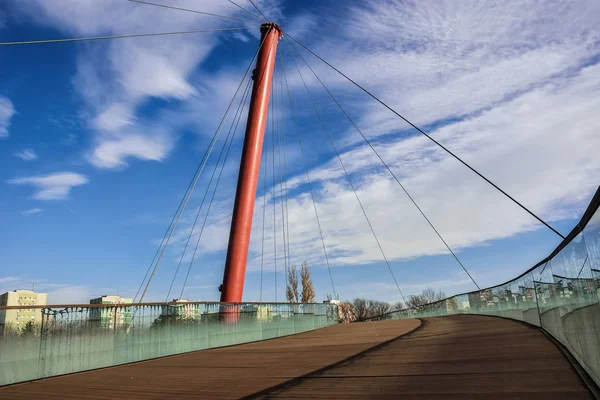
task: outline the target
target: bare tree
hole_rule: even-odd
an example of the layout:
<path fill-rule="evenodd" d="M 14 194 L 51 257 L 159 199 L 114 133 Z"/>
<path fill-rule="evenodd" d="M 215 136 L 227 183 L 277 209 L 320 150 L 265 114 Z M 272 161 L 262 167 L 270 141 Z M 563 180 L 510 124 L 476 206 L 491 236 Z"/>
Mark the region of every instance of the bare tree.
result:
<path fill-rule="evenodd" d="M 377 301 L 371 300 L 373 301 L 369 301 L 369 317 L 372 318 L 381 316 L 391 311 L 393 306 L 389 303 L 381 301 Z"/>
<path fill-rule="evenodd" d="M 298 303 L 300 298 L 298 286 L 298 280 L 296 268 L 296 265 L 292 265 L 288 270 L 286 293 L 287 301 L 291 303 Z"/>
<path fill-rule="evenodd" d="M 301 303 L 315 303 L 315 294 L 313 284 L 311 278 L 309 269 L 308 265 L 305 261 L 301 267 L 301 276 L 302 290 Z"/>
<path fill-rule="evenodd" d="M 445 299 L 446 294 L 442 291 L 435 292 L 432 288 L 427 288 L 422 291 L 422 293 L 418 295 L 411 295 L 407 303 L 407 307 L 412 308 L 419 307 L 431 303 Z"/>
<path fill-rule="evenodd" d="M 446 298 L 446 294 L 442 291 L 435 292 L 434 290 L 430 288 L 425 288 L 422 293 L 426 298 L 429 302 L 433 302 L 442 300 Z"/>
<path fill-rule="evenodd" d="M 360 321 L 365 319 L 368 318 L 369 314 L 368 305 L 368 300 L 367 300 L 363 298 L 358 298 L 354 299 L 353 304 L 355 315 L 356 320 Z"/>
<path fill-rule="evenodd" d="M 361 321 L 372 318 L 378 317 L 389 312 L 393 310 L 393 306 L 389 303 L 381 301 L 372 300 L 368 300 L 363 298 L 356 298 L 353 302 L 354 312 L 356 320 Z"/>
<path fill-rule="evenodd" d="M 418 295 L 410 295 L 409 299 L 407 301 L 407 307 L 410 308 L 414 308 L 422 306 L 428 303 L 424 296 L 420 294 Z"/>

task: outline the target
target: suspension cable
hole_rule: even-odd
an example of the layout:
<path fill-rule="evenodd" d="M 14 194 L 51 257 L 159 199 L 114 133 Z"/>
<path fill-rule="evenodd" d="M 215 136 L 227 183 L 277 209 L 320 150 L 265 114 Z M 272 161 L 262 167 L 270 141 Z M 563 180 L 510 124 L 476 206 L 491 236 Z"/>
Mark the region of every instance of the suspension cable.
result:
<path fill-rule="evenodd" d="M 288 53 L 293 62 L 316 112 L 321 122 L 321 124 L 330 142 L 346 178 L 355 196 L 367 223 L 373 235 L 388 268 L 403 302 L 406 304 L 404 296 L 401 290 L 394 273 L 371 223 L 367 215 L 363 205 L 353 184 L 349 176 L 346 168 L 336 147 L 332 137 L 326 125 L 322 115 L 314 99 L 292 54 Z"/>
<path fill-rule="evenodd" d="M 149 37 L 156 36 L 177 35 L 199 33 L 247 30 L 254 27 L 234 27 L 230 28 L 221 28 L 197 30 L 180 31 L 136 34 L 116 35 L 102 36 L 58 39 L 40 40 L 29 41 L 5 42 L 0 43 L 0 46 L 29 45 L 55 43 L 75 42 L 86 41 L 92 41 L 110 39 L 132 38 L 137 37 Z"/>
<path fill-rule="evenodd" d="M 279 97 L 279 90 L 278 90 L 276 77 L 274 74 L 273 81 L 273 85 L 275 86 L 274 95 L 274 105 L 275 117 L 277 122 L 276 126 L 277 138 L 277 149 L 279 172 L 280 201 L 281 203 L 282 231 L 283 254 L 284 262 L 284 284 L 287 280 L 289 266 L 287 260 L 286 235 L 285 215 L 283 185 L 283 170 L 281 154 L 281 112 Z"/>
<path fill-rule="evenodd" d="M 267 22 L 269 21 L 267 17 L 265 15 L 256 5 L 253 1 L 254 0 L 249 0 L 250 2 L 253 6 L 259 13 L 264 19 L 265 22 Z"/>
<path fill-rule="evenodd" d="M 186 207 L 189 200 L 206 164 L 218 137 L 219 137 L 225 120 L 248 74 L 264 43 L 264 39 L 260 44 L 257 50 L 247 68 L 237 88 L 235 93 L 226 110 L 209 145 L 206 153 L 199 166 L 192 185 L 186 196 L 185 200 L 173 225 L 162 250 L 149 277 L 139 301 L 141 303 L 144 297 L 167 248 L 173 233 L 177 226 L 182 214 Z"/>
<path fill-rule="evenodd" d="M 265 142 L 263 145 L 263 157 L 264 161 L 263 176 L 263 204 L 262 227 L 261 250 L 261 262 L 260 285 L 260 301 L 262 304 L 263 281 L 264 259 L 265 228 L 266 210 L 267 179 L 267 170 L 268 156 L 267 145 L 268 135 L 265 135 Z"/>
<path fill-rule="evenodd" d="M 276 217 L 276 186 L 275 163 L 275 142 L 274 119 L 274 114 L 275 113 L 271 112 L 271 123 L 272 145 L 272 174 L 273 186 L 272 184 L 273 191 L 272 195 L 273 209 L 273 232 L 274 254 L 274 264 L 275 286 L 275 302 L 277 302 L 277 247 Z M 270 102 L 271 106 L 274 102 L 273 95 L 273 86 L 271 86 L 271 91 Z"/>
<path fill-rule="evenodd" d="M 193 223 L 186 241 L 184 249 L 181 255 L 174 275 L 170 285 L 169 290 L 165 299 L 166 303 L 171 292 L 187 249 L 197 223 L 202 209 L 215 176 L 218 169 L 219 164 L 227 146 L 227 143 L 231 135 L 233 127 L 244 102 L 249 88 L 252 81 L 248 80 L 237 109 L 232 120 L 229 130 L 225 139 L 219 155 L 214 167 L 212 174 L 208 183 L 204 194 Z"/>
<path fill-rule="evenodd" d="M 279 98 L 280 102 L 281 122 L 283 142 L 283 177 L 284 187 L 285 217 L 287 229 L 287 246 L 288 268 L 290 268 L 291 264 L 290 246 L 289 229 L 288 198 L 287 177 L 286 145 L 285 119 L 284 112 L 284 101 L 283 94 L 284 96 L 283 83 L 283 76 L 281 72 L 283 65 L 279 68 L 280 88 L 280 93 Z"/>
<path fill-rule="evenodd" d="M 361 90 L 386 108 L 400 118 L 443 150 L 484 180 L 509 199 L 528 213 L 552 231 L 563 239 L 566 239 L 562 234 L 510 195 L 482 174 L 440 143 L 415 124 L 400 114 L 377 97 L 349 77 L 331 64 L 318 55 L 286 32 L 287 36 L 310 53 L 349 81 Z"/>
<path fill-rule="evenodd" d="M 243 7 L 231 0 L 226 0 L 229 2 L 247 13 L 258 20 L 262 22 L 260 17 Z"/>
<path fill-rule="evenodd" d="M 188 185 L 188 187 L 184 193 L 178 207 L 175 212 L 167 229 L 164 234 L 160 244 L 157 249 L 151 262 L 147 269 L 143 279 L 140 284 L 136 293 L 133 300 L 133 303 L 136 303 L 136 300 L 140 292 L 143 285 L 146 280 L 151 269 L 167 237 L 172 225 L 173 224 L 180 209 L 185 199 L 188 192 L 193 184 L 194 178 L 198 172 L 197 169 L 193 176 Z"/>
<path fill-rule="evenodd" d="M 227 151 L 223 160 L 219 174 L 205 215 L 201 229 L 199 233 L 195 248 L 187 270 L 186 276 L 182 287 L 180 297 L 183 295 L 190 273 L 193 264 L 199 247 L 200 241 L 206 225 L 209 214 L 217 192 L 224 168 L 226 164 L 233 143 L 237 132 L 239 123 L 243 113 L 243 110 L 249 98 L 251 90 L 245 92 L 240 104 L 241 108 L 238 109 L 239 113 L 234 117 L 235 125 Z M 251 80 L 249 80 L 249 88 L 250 86 Z M 232 128 L 233 126 L 233 120 L 232 122 Z"/>
<path fill-rule="evenodd" d="M 305 172 L 306 177 L 310 192 L 315 214 L 317 224 L 321 240 L 326 262 L 334 296 L 334 298 L 338 298 L 333 279 L 329 260 L 325 244 L 322 230 L 318 213 L 314 194 L 311 181 L 309 176 L 307 164 L 303 148 L 295 112 L 295 109 L 292 100 L 286 73 L 285 72 L 285 68 L 282 68 L 284 78 L 292 115 L 292 119 L 294 123 L 294 127 L 296 132 Z"/>
<path fill-rule="evenodd" d="M 236 20 L 243 21 L 255 24 L 255 21 L 246 19 L 228 16 L 221 15 L 189 9 L 172 6 L 161 4 L 155 3 L 139 0 L 128 0 L 128 1 L 141 4 L 164 8 L 194 13 L 226 19 Z"/>
<path fill-rule="evenodd" d="M 308 63 L 305 59 L 298 51 L 289 40 L 287 42 L 313 74 L 337 105 L 363 139 L 368 145 L 388 171 L 404 192 L 438 237 L 457 262 L 479 291 L 480 290 L 479 286 L 455 253 L 445 240 L 408 191 L 393 172 L 387 163 L 383 159 L 346 111 Z"/>

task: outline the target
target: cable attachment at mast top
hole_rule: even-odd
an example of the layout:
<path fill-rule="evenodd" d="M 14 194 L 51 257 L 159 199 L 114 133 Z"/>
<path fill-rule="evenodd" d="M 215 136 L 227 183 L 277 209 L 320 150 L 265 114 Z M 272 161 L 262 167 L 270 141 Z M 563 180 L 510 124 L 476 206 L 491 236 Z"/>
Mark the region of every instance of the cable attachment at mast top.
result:
<path fill-rule="evenodd" d="M 272 29 L 276 29 L 279 33 L 279 37 L 283 37 L 282 29 L 281 28 L 277 23 L 271 22 L 266 22 L 268 23 L 263 23 L 260 27 L 260 31 L 262 35 Z"/>

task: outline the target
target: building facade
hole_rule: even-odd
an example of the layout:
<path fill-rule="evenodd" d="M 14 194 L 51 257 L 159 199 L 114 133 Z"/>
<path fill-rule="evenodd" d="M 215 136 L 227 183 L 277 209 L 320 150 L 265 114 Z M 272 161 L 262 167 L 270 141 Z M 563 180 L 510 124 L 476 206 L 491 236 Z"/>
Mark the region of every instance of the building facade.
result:
<path fill-rule="evenodd" d="M 131 323 L 133 315 L 132 307 L 126 307 L 120 306 L 118 307 L 105 307 L 91 308 L 89 317 L 91 321 L 96 321 L 101 327 L 108 328 L 113 328 L 125 325 L 129 325 Z M 109 295 L 103 295 L 102 297 L 91 299 L 89 304 L 100 304 L 123 305 L 130 304 L 134 301 L 130 298 L 123 298 L 119 296 Z"/>
<path fill-rule="evenodd" d="M 176 319 L 195 320 L 201 320 L 201 314 L 206 311 L 204 310 L 205 306 L 204 304 L 190 304 L 189 300 L 183 299 L 175 299 L 172 301 L 179 304 L 172 305 L 162 305 L 161 316 L 166 317 L 175 317 Z"/>
<path fill-rule="evenodd" d="M 42 320 L 42 313 L 40 308 L 24 308 L 23 309 L 7 310 L 0 310 L 0 325 L 5 329 L 10 329 L 21 330 L 30 322 L 36 325 L 40 324 Z M 47 293 L 37 293 L 32 290 L 23 289 L 19 289 L 0 295 L 0 306 L 16 306 L 43 305 L 47 304 Z"/>

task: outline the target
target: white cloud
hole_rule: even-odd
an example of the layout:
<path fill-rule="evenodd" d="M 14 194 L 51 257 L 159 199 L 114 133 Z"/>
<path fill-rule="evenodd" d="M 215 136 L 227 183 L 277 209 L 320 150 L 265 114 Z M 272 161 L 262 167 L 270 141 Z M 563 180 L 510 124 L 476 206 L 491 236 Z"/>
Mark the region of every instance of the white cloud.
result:
<path fill-rule="evenodd" d="M 450 147 L 519 199 L 524 204 L 549 221 L 578 217 L 595 187 L 594 177 L 600 172 L 600 162 L 595 153 L 600 144 L 600 137 L 596 134 L 600 124 L 600 117 L 593 111 L 600 108 L 600 64 L 583 69 L 571 77 L 550 82 L 476 116 L 440 127 L 431 134 Z M 376 147 L 453 249 L 459 251 L 468 247 L 486 245 L 492 241 L 541 228 L 539 224 L 523 211 L 459 164 L 421 137 L 396 138 Z M 342 152 L 342 156 L 388 259 L 392 261 L 407 260 L 427 255 L 446 254 L 446 249 L 389 174 L 382 168 L 369 148 L 361 146 Z M 333 159 L 309 171 L 316 193 L 319 215 L 332 265 L 337 267 L 382 262 L 382 256 L 353 193 L 348 186 L 337 160 Z M 311 265 L 325 265 L 312 202 L 302 175 L 288 179 L 288 189 L 303 192 L 288 199 L 292 262 L 308 261 Z M 215 207 L 201 242 L 201 252 L 225 251 L 232 199 L 227 199 Z M 259 196 L 256 201 L 248 270 L 260 270 L 263 198 Z M 273 270 L 273 240 L 272 197 L 268 194 L 267 203 L 265 270 Z M 282 257 L 280 198 L 275 197 L 278 257 Z"/>
<path fill-rule="evenodd" d="M 538 214 L 552 221 L 576 217 L 596 184 L 600 163 L 594 149 L 599 148 L 600 66 L 594 63 L 598 56 L 600 3 L 594 0 L 474 0 L 374 1 L 349 6 L 332 17 L 345 23 L 332 31 L 326 15 L 299 15 L 290 30 L 294 36 L 312 31 L 319 42 L 307 44 L 417 124 L 431 124 L 431 134 Z M 87 47 L 79 53 L 74 86 L 85 101 L 95 133 L 88 160 L 98 168 L 122 168 L 132 159 L 161 161 L 174 146 L 177 129 L 194 118 L 203 133 L 216 124 L 213 110 L 224 107 L 236 84 L 237 71 L 229 67 L 215 73 L 193 72 L 219 42 L 212 35 L 193 37 L 161 38 L 117 41 Z M 407 125 L 351 87 L 349 83 L 308 56 L 317 71 L 373 141 L 382 155 L 454 249 L 486 245 L 493 241 L 540 228 L 534 220 L 422 137 L 407 136 Z M 339 141 L 353 146 L 342 149 L 342 155 L 388 258 L 395 261 L 447 252 L 444 247 L 367 147 L 363 146 L 353 130 Z M 312 168 L 321 221 L 332 264 L 338 267 L 382 261 L 380 252 L 335 158 Z M 93 2 L 82 5 L 63 0 L 58 6 L 39 0 L 33 10 L 41 22 L 71 34 L 89 35 L 140 31 L 197 28 L 198 16 L 119 1 Z M 295 195 L 289 199 L 290 235 L 294 261 L 324 264 L 311 201 L 301 174 L 287 181 Z M 215 204 L 200 249 L 210 254 L 226 249 L 232 198 Z M 256 270 L 261 241 L 262 198 L 258 198 L 255 212 L 249 270 Z M 152 120 L 139 111 L 152 97 L 180 104 Z M 233 12 L 225 2 L 203 1 L 204 10 L 222 13 Z M 267 248 L 272 249 L 273 221 L 267 218 Z M 301 84 L 294 71 L 289 77 L 295 95 Z M 269 17 L 279 15 L 276 7 L 261 3 Z M 196 3 L 180 0 L 171 4 L 194 9 Z M 320 28 L 336 33 L 318 35 Z M 319 84 L 305 74 L 311 87 Z M 187 235 L 175 236 L 174 243 L 185 239 Z M 267 196 L 269 208 L 275 200 Z"/>
<path fill-rule="evenodd" d="M 593 149 L 597 148 L 600 119 L 596 111 L 600 105 L 599 64 L 578 70 L 598 53 L 600 7 L 597 2 L 580 0 L 563 2 L 513 1 L 499 3 L 476 1 L 372 2 L 367 6 L 354 6 L 340 36 L 327 36 L 314 46 L 320 54 L 419 124 L 436 122 L 441 125 L 431 134 L 541 216 L 551 221 L 577 217 L 595 187 L 600 166 Z M 377 136 L 382 136 L 377 148 L 451 245 L 457 250 L 539 228 L 534 220 L 424 138 L 400 136 L 407 125 L 380 105 L 354 93 L 350 84 L 314 60 L 313 67 L 356 114 L 358 123 L 377 143 Z M 342 154 L 388 257 L 397 260 L 447 252 L 366 145 Z M 378 261 L 382 258 L 336 158 L 311 170 L 311 178 L 323 185 L 318 192 L 321 220 L 334 263 L 344 265 Z M 302 238 L 300 254 L 315 260 L 322 258 L 316 226 L 303 230 L 314 216 L 308 196 L 305 207 L 293 202 L 289 209 L 303 216 L 293 220 L 294 238 Z M 343 142 L 358 143 L 361 139 L 352 129 Z M 301 184 L 302 175 L 288 181 L 290 188 Z M 547 14 L 551 7 L 559 8 L 562 12 Z"/>
<path fill-rule="evenodd" d="M 120 130 L 134 123 L 134 118 L 129 107 L 123 104 L 118 104 L 116 103 L 111 105 L 97 116 L 94 121 L 94 125 L 100 130 L 105 131 L 112 132 Z"/>
<path fill-rule="evenodd" d="M 328 35 L 313 47 L 339 68 L 417 124 L 427 124 L 447 118 L 453 118 L 478 112 L 545 83 L 550 78 L 567 74 L 595 56 L 600 35 L 597 23 L 600 13 L 598 2 L 591 0 L 550 1 L 530 0 L 488 1 L 468 0 L 457 3 L 453 1 L 375 1 L 351 7 L 339 36 Z M 345 89 L 345 94 L 361 112 L 362 126 L 374 136 L 409 127 L 389 112 L 363 95 L 358 95 L 348 82 L 313 58 L 309 58 L 328 82 L 340 89 Z"/>
<path fill-rule="evenodd" d="M 172 144 L 167 135 L 158 135 L 152 136 L 137 134 L 131 134 L 131 135 L 102 139 L 94 149 L 89 158 L 91 163 L 95 166 L 100 168 L 113 169 L 127 166 L 126 159 L 132 157 L 143 160 L 161 161 L 172 147 Z"/>
<path fill-rule="evenodd" d="M 85 102 L 90 125 L 95 129 L 95 135 L 88 159 L 95 167 L 112 169 L 125 167 L 133 159 L 157 161 L 164 159 L 175 143 L 177 136 L 173 134 L 172 124 L 179 125 L 179 120 L 162 121 L 159 112 L 149 116 L 138 110 L 150 99 L 176 100 L 180 102 L 191 101 L 197 92 L 191 81 L 192 75 L 200 64 L 226 36 L 232 40 L 235 36 L 225 33 L 198 33 L 200 34 L 127 39 L 93 44 L 78 51 L 77 71 L 73 79 L 74 86 Z M 15 4 L 22 17 L 59 30 L 69 35 L 94 35 L 178 31 L 189 29 L 206 29 L 224 27 L 239 27 L 245 24 L 173 10 L 119 0 L 108 0 L 100 2 L 82 2 L 75 0 L 58 0 L 52 4 L 42 0 L 36 0 L 24 7 L 19 2 Z M 169 4 L 190 9 L 199 8 L 203 11 L 223 15 L 242 15 L 243 11 L 227 2 L 213 0 L 202 2 L 201 6 L 196 2 L 188 0 L 177 0 Z M 170 134 L 156 135 L 157 129 Z M 156 127 L 148 132 L 147 126 Z"/>
<path fill-rule="evenodd" d="M 20 152 L 16 153 L 15 152 L 15 156 L 25 161 L 29 161 L 34 160 L 38 158 L 38 155 L 31 149 L 25 149 Z"/>
<path fill-rule="evenodd" d="M 27 185 L 35 187 L 36 191 L 33 198 L 40 200 L 62 200 L 68 198 L 71 190 L 74 187 L 83 185 L 89 182 L 89 179 L 83 175 L 71 172 L 59 172 L 54 174 L 16 178 L 9 180 L 8 183 L 12 184 Z"/>
<path fill-rule="evenodd" d="M 15 110 L 11 100 L 3 96 L 0 96 L 0 139 L 6 139 L 9 135 L 8 129 L 10 126 L 10 121 L 12 117 L 15 113 Z"/>
<path fill-rule="evenodd" d="M 21 213 L 22 215 L 27 216 L 39 213 L 41 213 L 43 210 L 39 208 L 31 208 L 33 209 L 26 210 Z"/>
<path fill-rule="evenodd" d="M 541 2 L 540 0 L 498 2 L 476 1 L 371 2 L 366 6 L 353 6 L 339 35 L 312 35 L 320 40 L 310 47 L 419 124 L 437 123 L 430 129 L 432 135 L 544 218 L 552 222 L 579 216 L 596 185 L 600 162 L 594 151 L 599 147 L 600 65 L 592 63 L 598 52 L 598 2 L 585 0 Z M 489 245 L 493 241 L 540 229 L 538 222 L 422 137 L 406 135 L 407 125 L 386 110 L 356 93 L 351 85 L 309 57 L 312 65 L 343 102 L 365 132 L 453 249 L 459 252 L 469 247 Z M 355 145 L 342 150 L 342 156 L 388 258 L 394 262 L 430 255 L 446 254 L 447 250 L 396 184 L 353 130 L 339 141 Z M 319 214 L 331 262 L 336 268 L 382 262 L 382 256 L 335 157 L 309 171 L 315 185 Z M 288 180 L 288 186 L 294 195 L 288 200 L 292 262 L 307 260 L 311 265 L 325 265 L 310 195 L 301 174 Z M 215 254 L 226 249 L 232 198 L 214 205 L 198 251 Z M 278 257 L 283 255 L 279 198 L 268 197 L 264 270 L 273 270 L 273 231 L 272 202 L 276 202 Z M 256 202 L 248 271 L 260 270 L 263 198 L 259 196 Z M 451 291 L 456 281 L 469 290 L 471 283 L 461 278 L 454 281 L 439 280 L 439 289 Z M 302 88 L 295 72 L 288 74 L 295 94 Z M 331 119 L 328 124 L 341 131 L 348 121 Z M 312 88 L 318 85 L 307 70 L 305 76 Z M 177 244 L 187 237 L 186 232 L 173 238 Z M 191 221 L 184 221 L 180 230 L 190 229 Z M 307 134 L 312 129 L 308 123 L 300 126 Z M 509 278 L 496 271 L 498 281 Z M 421 284 L 407 290 L 420 291 Z"/>

